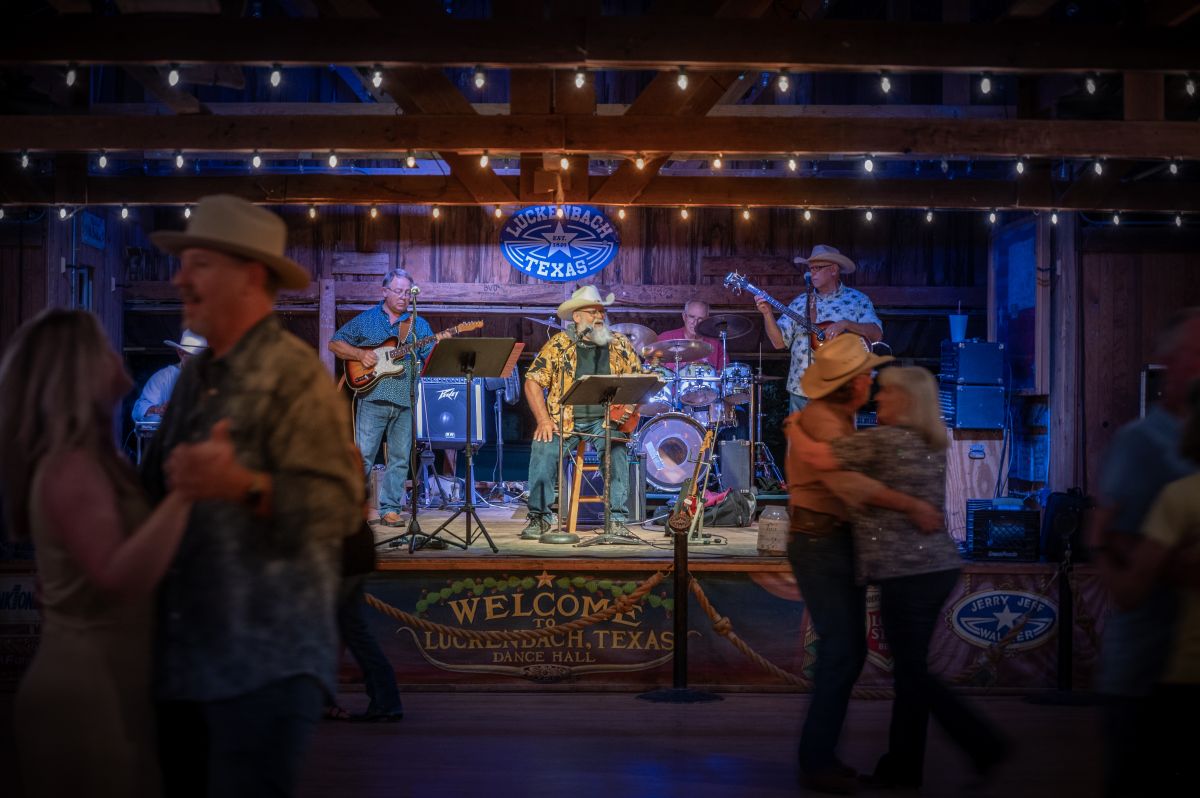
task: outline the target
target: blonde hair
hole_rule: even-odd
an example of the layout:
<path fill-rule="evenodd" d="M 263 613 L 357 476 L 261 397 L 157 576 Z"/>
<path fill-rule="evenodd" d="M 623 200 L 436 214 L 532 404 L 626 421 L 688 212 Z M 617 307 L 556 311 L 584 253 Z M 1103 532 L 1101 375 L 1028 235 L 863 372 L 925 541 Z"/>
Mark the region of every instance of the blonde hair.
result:
<path fill-rule="evenodd" d="M 931 448 L 939 451 L 948 448 L 948 436 L 941 416 L 937 381 L 927 369 L 916 367 L 890 367 L 880 371 L 877 379 L 878 385 L 897 388 L 905 393 L 909 399 L 908 408 L 896 423 L 916 431 Z"/>
<path fill-rule="evenodd" d="M 30 493 L 36 468 L 46 456 L 77 448 L 93 452 L 102 466 L 113 466 L 118 457 L 111 435 L 112 407 L 108 406 L 111 372 L 103 366 L 109 356 L 107 336 L 95 316 L 79 310 L 47 309 L 17 330 L 0 358 L 0 441 L 4 441 L 4 451 L 0 458 L 0 482 L 6 497 L 10 526 L 16 538 L 29 538 Z"/>

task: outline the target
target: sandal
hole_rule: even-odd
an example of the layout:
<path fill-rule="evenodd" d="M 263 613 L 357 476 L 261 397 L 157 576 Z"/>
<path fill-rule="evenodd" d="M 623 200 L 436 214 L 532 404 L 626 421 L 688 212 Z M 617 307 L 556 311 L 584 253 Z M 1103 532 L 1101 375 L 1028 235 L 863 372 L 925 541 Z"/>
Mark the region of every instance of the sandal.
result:
<path fill-rule="evenodd" d="M 326 707 L 324 714 L 324 718 L 328 720 L 344 721 L 348 721 L 352 719 L 352 715 L 347 710 L 336 704 L 333 704 Z"/>

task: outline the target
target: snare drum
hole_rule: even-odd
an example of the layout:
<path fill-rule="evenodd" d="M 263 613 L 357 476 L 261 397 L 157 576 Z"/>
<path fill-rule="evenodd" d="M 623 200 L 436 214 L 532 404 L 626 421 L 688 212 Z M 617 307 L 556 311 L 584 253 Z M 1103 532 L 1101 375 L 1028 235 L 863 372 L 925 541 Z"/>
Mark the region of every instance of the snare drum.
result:
<path fill-rule="evenodd" d="M 654 394 L 648 397 L 638 408 L 639 413 L 646 418 L 672 411 L 675 406 L 674 395 L 675 397 L 676 375 L 670 370 L 662 366 L 646 367 L 643 372 L 648 375 L 652 374 L 658 376 L 665 384 Z"/>
<path fill-rule="evenodd" d="M 701 407 L 709 405 L 718 400 L 721 394 L 721 381 L 714 367 L 705 362 L 692 362 L 680 368 L 679 398 L 683 404 L 696 407 Z"/>
<path fill-rule="evenodd" d="M 722 394 L 724 401 L 730 404 L 741 404 L 749 402 L 753 375 L 752 369 L 747 363 L 733 362 L 727 365 L 721 374 Z"/>
<path fill-rule="evenodd" d="M 678 492 L 684 482 L 692 477 L 704 438 L 704 426 L 686 413 L 664 413 L 650 420 L 638 431 L 636 449 L 644 466 L 646 482 L 664 492 Z"/>
<path fill-rule="evenodd" d="M 736 426 L 738 422 L 734 406 L 719 400 L 705 407 L 692 407 L 688 408 L 692 417 L 704 426 L 714 426 L 719 429 Z"/>

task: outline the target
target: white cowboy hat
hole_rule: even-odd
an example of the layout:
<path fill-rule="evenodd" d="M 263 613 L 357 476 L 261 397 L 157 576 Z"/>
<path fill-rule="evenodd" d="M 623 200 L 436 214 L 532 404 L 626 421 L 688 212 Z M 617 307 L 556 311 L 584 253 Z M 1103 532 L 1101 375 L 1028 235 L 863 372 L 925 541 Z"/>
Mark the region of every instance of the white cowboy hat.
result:
<path fill-rule="evenodd" d="M 793 260 L 794 264 L 803 267 L 811 267 L 815 263 L 833 263 L 837 265 L 841 274 L 850 274 L 856 271 L 856 264 L 837 249 L 831 246 L 820 244 L 814 246 L 808 258 L 798 256 Z"/>
<path fill-rule="evenodd" d="M 163 340 L 165 344 L 173 348 L 186 354 L 195 355 L 201 353 L 208 345 L 205 338 L 196 334 L 190 330 L 185 329 L 180 337 L 180 341 Z"/>
<path fill-rule="evenodd" d="M 602 299 L 597 288 L 591 285 L 578 288 L 570 298 L 558 306 L 557 313 L 560 319 L 568 321 L 572 320 L 572 315 L 575 311 L 589 307 L 606 307 L 612 304 L 614 300 L 614 293 L 608 293 L 607 298 Z"/>
<path fill-rule="evenodd" d="M 185 231 L 161 231 L 150 234 L 151 241 L 163 250 L 176 255 L 189 248 L 211 249 L 260 262 L 274 273 L 282 287 L 296 289 L 305 288 L 311 281 L 310 272 L 284 255 L 287 236 L 286 224 L 278 215 L 240 198 L 229 195 L 214 195 L 203 198 L 196 204 Z"/>
<path fill-rule="evenodd" d="M 829 394 L 858 375 L 873 370 L 878 366 L 895 360 L 893 356 L 877 356 L 864 348 L 861 337 L 851 334 L 841 334 L 813 353 L 812 362 L 801 377 L 801 388 L 810 399 L 818 399 Z"/>

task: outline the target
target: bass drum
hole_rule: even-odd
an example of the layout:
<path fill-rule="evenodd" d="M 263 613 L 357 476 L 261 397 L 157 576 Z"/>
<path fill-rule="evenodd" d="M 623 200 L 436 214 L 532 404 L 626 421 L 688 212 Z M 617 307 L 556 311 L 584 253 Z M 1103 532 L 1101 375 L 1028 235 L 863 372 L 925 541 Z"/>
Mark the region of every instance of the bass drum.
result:
<path fill-rule="evenodd" d="M 700 457 L 705 431 L 703 425 L 689 415 L 682 413 L 666 413 L 654 417 L 639 430 L 636 448 L 643 463 L 646 481 L 652 486 L 664 492 L 679 492 L 684 482 L 690 479 L 695 469 L 695 461 Z"/>

